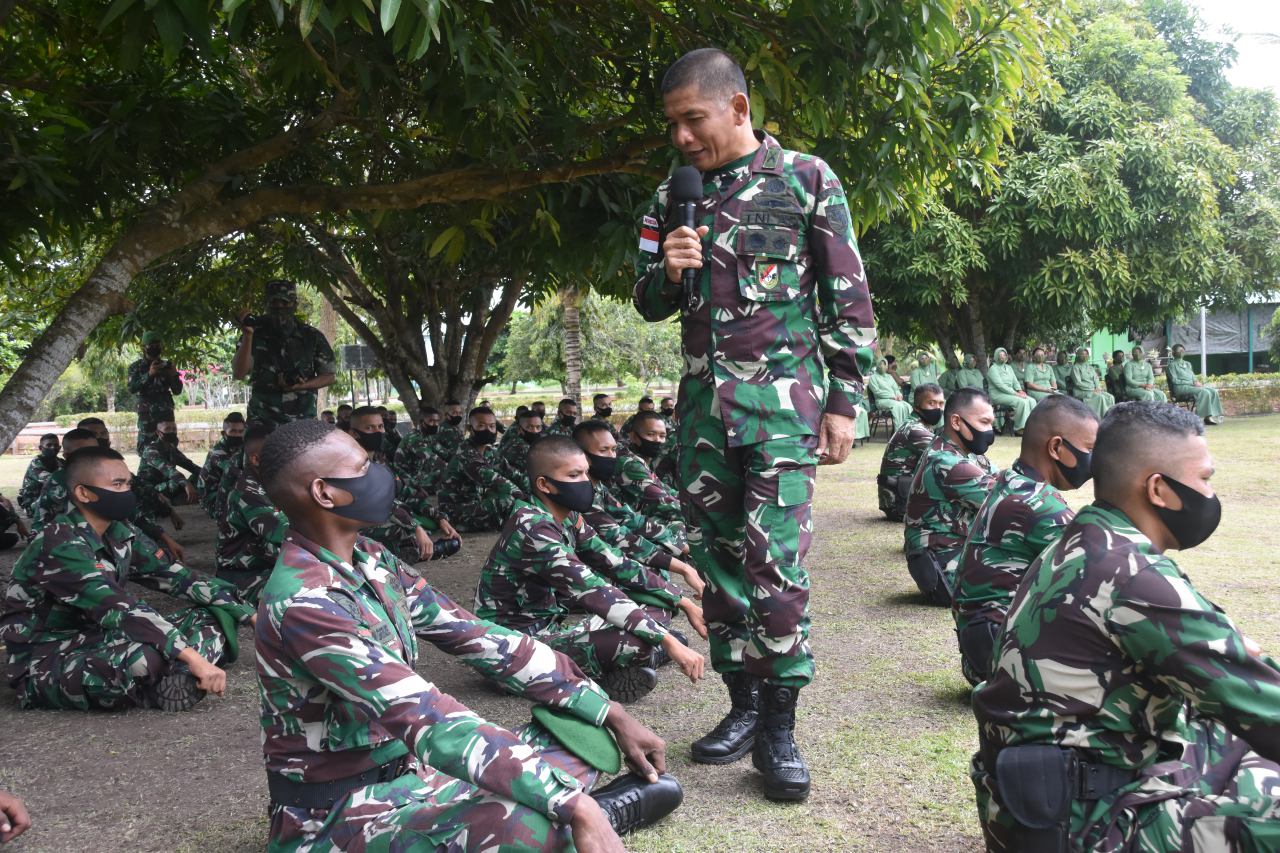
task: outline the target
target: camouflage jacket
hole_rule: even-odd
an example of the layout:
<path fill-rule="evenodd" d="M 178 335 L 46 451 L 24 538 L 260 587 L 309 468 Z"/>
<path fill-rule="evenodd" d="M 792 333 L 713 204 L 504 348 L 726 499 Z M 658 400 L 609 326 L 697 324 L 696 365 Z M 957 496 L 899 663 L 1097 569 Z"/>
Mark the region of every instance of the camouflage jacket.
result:
<path fill-rule="evenodd" d="M 562 525 L 539 503 L 517 502 L 482 569 L 475 598 L 476 613 L 517 630 L 537 631 L 562 619 L 575 609 L 591 613 L 655 646 L 666 636 L 667 630 L 627 596 L 627 590 L 648 592 L 666 600 L 674 607 L 683 596 L 675 586 L 635 561 L 624 557 L 600 538 L 578 513 L 570 513 Z"/>
<path fill-rule="evenodd" d="M 616 472 L 609 485 L 619 500 L 643 515 L 669 521 L 681 521 L 683 517 L 678 493 L 658 479 L 643 458 L 620 445 L 617 451 L 617 463 Z"/>
<path fill-rule="evenodd" d="M 182 380 L 176 373 L 170 374 L 166 372 L 154 376 L 149 373 L 151 359 L 144 357 L 133 362 L 128 368 L 127 389 L 137 397 L 137 414 L 150 422 L 158 421 L 161 415 L 170 411 L 174 408 L 173 396 L 182 392 L 183 386 Z"/>
<path fill-rule="evenodd" d="M 272 504 L 261 485 L 253 475 L 243 471 L 226 498 L 225 511 L 218 520 L 215 563 L 218 572 L 233 571 L 264 574 L 273 568 L 288 525 L 287 516 Z"/>
<path fill-rule="evenodd" d="M 513 732 L 484 720 L 417 672 L 419 636 L 515 693 L 533 701 L 559 707 L 585 722 L 601 725 L 610 709 L 607 697 L 570 660 L 529 637 L 477 618 L 408 570 L 376 543 L 361 538 L 350 563 L 290 530 L 263 596 L 255 634 L 265 768 L 299 781 L 322 782 L 352 776 L 410 753 L 423 765 L 530 808 L 560 823 L 568 820 L 580 790 L 571 775 L 545 764 Z"/>
<path fill-rule="evenodd" d="M 617 499 L 604 483 L 595 479 L 593 483 L 594 496 L 592 509 L 582 514 L 584 520 L 603 540 L 628 557 L 663 571 L 669 569 L 673 556 L 678 556 L 682 549 L 675 536 L 671 534 L 661 525 L 650 521 Z"/>
<path fill-rule="evenodd" d="M 136 478 L 167 498 L 174 498 L 184 495 L 188 481 L 177 465 L 178 460 L 186 458 L 177 447 L 162 441 L 152 440 L 142 450 L 136 474 Z"/>
<path fill-rule="evenodd" d="M 881 478 L 899 478 L 912 476 L 921 457 L 938 435 L 935 431 L 920 421 L 917 415 L 913 413 L 903 425 L 898 428 L 887 443 L 882 459 L 880 474 Z"/>
<path fill-rule="evenodd" d="M 983 737 L 994 746 L 1049 743 L 1082 749 L 1090 760 L 1135 770 L 1169 758 L 1178 758 L 1190 738 L 1189 717 L 1216 719 L 1272 761 L 1280 752 L 1280 668 L 1245 638 L 1220 608 L 1204 598 L 1168 555 L 1159 552 L 1119 509 L 1098 501 L 1080 511 L 1057 542 L 1032 564 L 1014 599 L 1000 638 L 996 670 L 973 694 L 973 706 Z"/>
<path fill-rule="evenodd" d="M 667 278 L 660 246 L 667 233 L 679 225 L 678 212 L 669 197 L 669 180 L 661 184 L 642 219 L 634 303 L 646 320 L 660 321 L 678 312 L 681 318 L 684 366 L 678 397 L 681 445 L 693 445 L 699 438 L 726 446 L 741 446 L 779 437 L 816 434 L 824 410 L 852 417 L 863 393 L 863 378 L 854 357 L 857 349 L 875 341 L 870 297 L 843 188 L 827 164 L 813 156 L 785 150 L 771 136 L 756 133 L 762 144 L 754 153 L 704 176 L 703 198 L 696 214 L 697 224 L 710 226 L 702 270 L 690 294 Z"/>
<path fill-rule="evenodd" d="M 574 428 L 582 420 L 576 420 L 572 423 L 566 424 L 558 417 L 546 422 L 543 434 L 545 437 L 554 436 L 559 436 L 570 437 Z"/>
<path fill-rule="evenodd" d="M 959 565 L 954 596 L 954 613 L 958 630 L 979 617 L 1002 625 L 1013 596 L 1029 565 L 1050 545 L 1056 542 L 1074 515 L 1061 492 L 1043 479 L 1035 469 L 1019 460 L 1000 473 L 973 520 Z"/>
<path fill-rule="evenodd" d="M 963 546 L 974 516 L 995 481 L 995 475 L 990 464 L 984 457 L 966 453 L 949 441 L 944 433 L 935 438 L 916 468 L 905 515 L 905 550 L 909 554 L 925 549 L 939 551 L 957 550 Z"/>
<path fill-rule="evenodd" d="M 222 478 L 230 466 L 240 467 L 237 463 L 241 450 L 229 450 L 224 437 L 210 449 L 196 479 L 196 488 L 202 508 L 216 521 L 220 516 L 221 495 L 219 489 Z"/>
<path fill-rule="evenodd" d="M 316 417 L 317 390 L 283 392 L 280 386 L 281 377 L 288 385 L 336 372 L 336 363 L 332 347 L 321 331 L 310 325 L 296 321 L 287 329 L 268 324 L 255 332 L 252 345 L 252 367 L 249 380 L 252 389 L 249 420 L 264 420 L 277 423 L 293 419 Z"/>
<path fill-rule="evenodd" d="M 51 463 L 42 456 L 37 455 L 27 466 L 17 497 L 17 503 L 26 513 L 30 517 L 35 518 L 35 507 L 51 476 L 56 472 L 62 469 L 63 463 L 61 457 L 55 457 Z"/>
<path fill-rule="evenodd" d="M 218 520 L 226 512 L 227 501 L 231 491 L 242 475 L 244 462 L 243 450 L 231 456 L 223 470 L 211 501 L 213 508 L 213 519 Z"/>
<path fill-rule="evenodd" d="M 497 452 L 503 464 L 503 474 L 525 493 L 530 492 L 526 468 L 528 456 L 531 445 L 519 435 L 520 429 L 513 427 L 508 430 L 508 435 L 515 434 L 515 438 L 507 441 L 505 435 L 503 441 L 499 443 Z"/>
<path fill-rule="evenodd" d="M 188 645 L 181 633 L 145 602 L 126 589 L 127 580 L 203 605 L 222 605 L 243 623 L 254 611 L 240 600 L 233 586 L 217 579 L 200 577 L 183 566 L 170 561 L 155 542 L 128 522 L 112 522 L 101 538 L 76 509 L 43 529 L 18 559 L 4 597 L 0 636 L 8 648 L 10 684 L 22 677 L 32 663 L 53 655 L 102 642 L 108 631 L 157 649 L 167 660 L 175 657 Z"/>
<path fill-rule="evenodd" d="M 494 445 L 478 446 L 464 440 L 453 452 L 439 484 L 438 501 L 441 508 L 447 510 L 456 504 L 474 503 L 482 493 L 494 490 L 520 491 L 503 473 L 503 468 Z"/>
<path fill-rule="evenodd" d="M 416 480 L 423 476 L 434 465 L 435 457 L 432 447 L 436 435 L 427 435 L 418 430 L 414 430 L 404 437 L 395 450 L 393 464 L 400 476 Z"/>

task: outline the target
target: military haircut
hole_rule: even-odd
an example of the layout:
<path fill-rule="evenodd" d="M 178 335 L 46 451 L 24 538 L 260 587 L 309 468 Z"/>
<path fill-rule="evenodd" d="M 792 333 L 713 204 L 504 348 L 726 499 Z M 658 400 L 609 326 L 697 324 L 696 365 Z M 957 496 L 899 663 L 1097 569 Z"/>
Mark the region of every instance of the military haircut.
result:
<path fill-rule="evenodd" d="M 661 415 L 654 411 L 639 411 L 633 418 L 631 422 L 631 430 L 637 432 L 644 428 L 644 424 L 649 421 L 661 421 L 665 427 L 666 422 Z"/>
<path fill-rule="evenodd" d="M 97 436 L 88 429 L 78 427 L 70 430 L 62 436 L 62 443 L 65 444 L 70 441 L 97 441 Z"/>
<path fill-rule="evenodd" d="M 124 457 L 116 450 L 94 444 L 76 450 L 67 457 L 65 474 L 68 492 L 72 491 L 77 485 L 85 484 L 93 475 L 104 461 L 124 461 Z"/>
<path fill-rule="evenodd" d="M 531 486 L 538 477 L 547 477 L 558 462 L 564 459 L 585 456 L 584 452 L 574 439 L 566 436 L 552 436 L 543 439 L 530 446 L 526 463 L 526 472 Z"/>
<path fill-rule="evenodd" d="M 51 439 L 57 441 L 55 440 L 59 440 L 59 435 L 55 433 L 46 433 L 41 436 L 38 442 L 43 443 Z"/>
<path fill-rule="evenodd" d="M 571 433 L 571 437 L 576 443 L 581 436 L 592 435 L 602 432 L 609 432 L 609 426 L 605 421 L 598 419 L 589 419 L 581 422 L 574 427 Z"/>
<path fill-rule="evenodd" d="M 736 93 L 748 94 L 748 86 L 741 67 L 728 53 L 717 48 L 700 48 L 686 53 L 674 62 L 666 71 L 661 82 L 661 94 L 665 96 L 677 90 L 690 86 L 695 86 L 701 96 L 727 102 Z"/>
<path fill-rule="evenodd" d="M 277 487 L 287 480 L 297 465 L 298 460 L 311 449 L 321 444 L 338 431 L 338 427 L 316 420 L 297 420 L 282 425 L 273 431 L 266 441 L 260 454 L 259 469 L 259 480 L 275 505 L 280 506 Z"/>
<path fill-rule="evenodd" d="M 527 424 L 529 420 L 536 418 L 540 419 L 543 417 L 538 412 L 526 409 L 524 412 L 517 412 L 516 418 L 516 422 L 521 425 Z"/>
<path fill-rule="evenodd" d="M 641 397 L 638 402 L 638 405 L 642 405 L 647 403 L 651 404 L 654 402 L 652 397 L 646 395 Z"/>
<path fill-rule="evenodd" d="M 430 415 L 438 415 L 442 413 L 435 406 L 420 406 L 419 412 L 420 416 L 424 418 Z"/>
<path fill-rule="evenodd" d="M 337 409 L 337 412 L 340 413 L 345 409 L 348 413 L 352 411 L 353 407 L 349 404 L 340 404 Z"/>
<path fill-rule="evenodd" d="M 351 415 L 352 420 L 356 417 L 374 415 L 380 416 L 381 413 L 377 407 L 369 405 L 364 405 L 352 410 Z"/>
<path fill-rule="evenodd" d="M 935 394 L 940 396 L 944 396 L 944 392 L 940 385 L 933 383 L 923 383 L 913 389 L 913 404 L 918 407 L 921 403 L 924 396 L 930 394 Z"/>
<path fill-rule="evenodd" d="M 224 417 L 223 422 L 224 424 L 237 423 L 245 423 L 245 417 L 240 411 L 232 411 Z"/>
<path fill-rule="evenodd" d="M 517 407 L 515 414 L 517 418 L 524 414 L 528 413 L 530 409 L 527 405 L 522 404 Z"/>
<path fill-rule="evenodd" d="M 532 409 L 538 406 L 543 406 L 545 409 L 545 402 L 541 400 L 537 400 L 530 404 L 530 408 Z"/>
<path fill-rule="evenodd" d="M 990 397 L 985 391 L 967 387 L 956 390 L 946 401 L 944 412 L 944 417 L 948 418 L 953 414 L 968 410 L 977 402 L 985 402 L 990 404 Z"/>
<path fill-rule="evenodd" d="M 1204 435 L 1205 427 L 1200 417 L 1173 404 L 1154 402 L 1124 402 L 1113 406 L 1102 419 L 1094 448 L 1092 467 L 1096 495 L 1101 498 L 1123 494 L 1140 472 L 1154 466 L 1169 453 L 1168 441 Z"/>
<path fill-rule="evenodd" d="M 603 400 L 609 397 L 610 395 L 606 393 L 598 393 L 592 396 L 593 405 L 598 404 Z"/>
<path fill-rule="evenodd" d="M 1035 444 L 1044 442 L 1056 435 L 1061 435 L 1066 422 L 1099 422 L 1098 417 L 1091 407 L 1074 397 L 1066 395 L 1050 395 L 1041 400 L 1032 410 L 1025 424 L 1023 442 Z"/>
<path fill-rule="evenodd" d="M 568 397 L 561 399 L 558 405 L 560 407 L 567 405 L 571 405 L 576 406 L 578 402 Z"/>
<path fill-rule="evenodd" d="M 271 435 L 274 430 L 272 425 L 264 423 L 256 423 L 247 429 L 243 439 L 246 446 L 253 442 L 265 441 Z"/>
<path fill-rule="evenodd" d="M 496 416 L 493 410 L 487 406 L 477 406 L 468 411 L 468 420 L 469 420 L 479 415 L 492 415 Z"/>
<path fill-rule="evenodd" d="M 96 417 L 89 417 L 81 420 L 76 424 L 77 428 L 84 429 L 96 426 L 106 426 L 105 422 L 100 418 Z"/>
<path fill-rule="evenodd" d="M 445 401 L 443 405 L 448 406 L 461 405 L 460 401 L 454 398 L 450 398 Z"/>

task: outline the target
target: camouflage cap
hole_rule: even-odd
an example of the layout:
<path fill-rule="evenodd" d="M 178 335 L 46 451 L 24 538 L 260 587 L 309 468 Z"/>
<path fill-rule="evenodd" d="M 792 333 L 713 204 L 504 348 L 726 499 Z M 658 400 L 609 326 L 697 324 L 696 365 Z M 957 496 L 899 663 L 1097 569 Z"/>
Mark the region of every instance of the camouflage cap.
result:
<path fill-rule="evenodd" d="M 283 279 L 275 279 L 267 282 L 265 286 L 265 295 L 268 300 L 278 299 L 285 300 L 296 303 L 297 299 L 296 286 L 294 282 Z"/>
<path fill-rule="evenodd" d="M 155 331 L 147 331 L 142 334 L 141 340 L 143 345 L 148 345 L 161 342 L 161 336 L 159 332 Z"/>

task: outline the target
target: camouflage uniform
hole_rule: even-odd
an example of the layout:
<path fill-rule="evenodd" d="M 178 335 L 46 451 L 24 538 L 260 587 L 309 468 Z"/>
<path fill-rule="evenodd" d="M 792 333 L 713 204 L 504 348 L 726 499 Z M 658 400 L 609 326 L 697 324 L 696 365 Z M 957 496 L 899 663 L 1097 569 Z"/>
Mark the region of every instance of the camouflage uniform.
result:
<path fill-rule="evenodd" d="M 574 427 L 584 419 L 577 419 L 572 423 L 566 424 L 558 417 L 546 423 L 542 434 L 544 437 L 557 436 L 571 437 Z"/>
<path fill-rule="evenodd" d="M 668 571 L 673 557 L 682 554 L 684 541 L 670 534 L 660 525 L 644 517 L 619 501 L 601 481 L 593 481 L 593 507 L 581 515 L 599 537 L 621 553 L 645 565 L 664 573 Z"/>
<path fill-rule="evenodd" d="M 929 447 L 936 437 L 935 429 L 923 424 L 914 412 L 903 425 L 896 430 L 886 445 L 877 482 L 880 509 L 889 519 L 902 522 L 905 509 L 905 498 L 899 501 L 899 489 L 906 493 L 920 458 Z"/>
<path fill-rule="evenodd" d="M 222 498 L 219 488 L 222 478 L 230 466 L 239 467 L 238 461 L 241 454 L 240 448 L 232 450 L 227 445 L 225 437 L 217 442 L 209 451 L 199 473 L 196 478 L 195 484 L 200 503 L 210 517 L 216 521 L 220 519 Z"/>
<path fill-rule="evenodd" d="M 29 517 L 35 518 L 35 506 L 40 496 L 44 490 L 51 476 L 62 468 L 63 462 L 58 456 L 51 462 L 41 455 L 37 455 L 27 466 L 17 497 L 17 503 Z"/>
<path fill-rule="evenodd" d="M 528 455 L 531 445 L 518 434 L 522 431 L 517 427 L 513 427 L 507 431 L 507 435 L 515 434 L 515 438 L 507 440 L 505 435 L 498 445 L 497 451 L 503 465 L 503 474 L 522 491 L 526 493 L 530 491 L 526 469 Z"/>
<path fill-rule="evenodd" d="M 1029 565 L 1051 544 L 1057 541 L 1074 515 L 1061 492 L 1042 477 L 1033 467 L 1017 459 L 1012 466 L 999 474 L 974 518 L 958 564 L 953 611 L 965 671 L 975 683 L 988 675 L 991 662 L 988 658 L 995 634 L 1003 624 L 1013 596 Z"/>
<path fill-rule="evenodd" d="M 248 421 L 279 425 L 295 420 L 317 418 L 317 392 L 313 390 L 285 392 L 280 389 L 280 377 L 290 384 L 337 372 L 333 350 L 321 331 L 295 319 L 287 329 L 271 323 L 255 330 L 252 346 L 253 367 L 250 374 L 251 394 L 246 416 Z"/>
<path fill-rule="evenodd" d="M 1007 615 L 993 676 L 974 691 L 973 702 L 983 748 L 971 767 L 989 850 L 1010 850 L 1011 816 L 993 796 L 994 781 L 988 773 L 995 755 L 1011 746 L 1046 744 L 1073 749 L 1081 760 L 1119 774 L 1122 787 L 1100 791 L 1097 799 L 1073 799 L 1068 823 L 1073 849 L 1167 853 L 1184 850 L 1249 851 L 1280 850 L 1280 669 L 1246 640 L 1226 615 L 1198 592 L 1189 579 L 1116 508 L 1100 501 L 1082 510 L 1063 532 L 1061 539 L 1030 566 Z"/>
<path fill-rule="evenodd" d="M 152 360 L 144 356 L 132 363 L 128 369 L 127 389 L 137 397 L 137 448 L 140 454 L 145 446 L 153 442 L 158 423 L 163 419 L 171 418 L 174 407 L 174 395 L 181 393 L 183 386 L 181 378 L 175 374 L 162 373 L 155 376 L 150 375 L 149 370 Z"/>
<path fill-rule="evenodd" d="M 288 524 L 287 516 L 272 504 L 261 485 L 251 473 L 243 472 L 226 498 L 225 510 L 218 522 L 215 558 L 216 576 L 235 585 L 245 600 L 256 604 L 261 590 L 275 564 Z"/>
<path fill-rule="evenodd" d="M 113 522 L 100 539 L 77 509 L 44 528 L 18 560 L 4 598 L 4 612 L 0 619 L 0 637 L 7 647 L 9 680 L 23 708 L 110 709 L 148 705 L 152 688 L 181 651 L 190 646 L 215 665 L 222 660 L 227 642 L 216 619 L 204 608 L 211 606 L 224 610 L 238 622 L 246 621 L 254 611 L 238 599 L 233 587 L 221 581 L 199 577 L 181 565 L 171 562 L 154 542 L 130 523 Z M 126 589 L 127 580 L 191 600 L 196 606 L 165 618 Z"/>
<path fill-rule="evenodd" d="M 570 657 L 592 677 L 628 666 L 664 640 L 670 616 L 661 608 L 641 606 L 628 597 L 628 591 L 645 592 L 664 600 L 673 611 L 683 595 L 670 582 L 631 559 L 625 558 L 600 538 L 578 513 L 570 513 L 562 525 L 540 503 L 519 501 L 509 516 L 482 570 L 475 598 L 476 614 L 508 627 L 534 636 Z M 564 624 L 573 611 L 585 611 L 589 617 L 573 626 Z"/>
<path fill-rule="evenodd" d="M 138 480 L 147 485 L 172 502 L 185 502 L 188 479 L 178 470 L 178 461 L 183 460 L 189 461 L 176 446 L 164 441 L 151 441 L 142 450 L 136 476 Z"/>
<path fill-rule="evenodd" d="M 454 526 L 461 531 L 481 532 L 499 529 L 511 511 L 515 501 L 524 496 L 517 486 L 502 474 L 496 448 L 492 446 L 478 446 L 468 441 L 461 443 L 453 453 L 441 479 L 438 494 L 439 506 L 448 512 Z"/>
<path fill-rule="evenodd" d="M 291 530 L 263 595 L 256 637 L 266 771 L 302 783 L 325 782 L 408 761 L 402 773 L 341 795 L 328 810 L 271 805 L 269 850 L 293 853 L 324 850 L 385 851 L 419 849 L 456 851 L 555 850 L 571 848 L 567 825 L 578 795 L 593 786 L 597 773 L 563 749 L 535 722 L 515 732 L 487 722 L 417 673 L 419 636 L 516 694 L 562 709 L 583 721 L 600 725 L 609 711 L 609 700 L 570 660 L 525 636 L 475 617 L 410 572 L 377 544 L 361 538 L 350 564 Z"/>
<path fill-rule="evenodd" d="M 436 457 L 432 447 L 437 436 L 424 434 L 419 430 L 414 430 L 404 437 L 395 450 L 393 465 L 399 475 L 417 481 L 428 473 L 435 465 Z"/>
<path fill-rule="evenodd" d="M 690 293 L 667 278 L 661 254 L 662 235 L 679 224 L 664 181 L 644 217 L 634 296 L 639 313 L 652 322 L 681 314 L 684 367 L 678 403 L 680 498 L 688 522 L 691 556 L 707 581 L 705 603 L 714 669 L 725 674 L 744 669 L 788 688 L 806 685 L 814 672 L 808 641 L 808 575 L 802 564 L 811 539 L 811 509 L 819 420 L 824 411 L 852 417 L 864 390 L 855 350 L 874 341 L 871 304 L 842 187 L 831 169 L 818 158 L 782 149 L 773 138 L 759 133 L 762 143 L 756 152 L 706 175 L 696 224 L 711 227 L 702 268 Z"/>
<path fill-rule="evenodd" d="M 922 580 L 911 563 L 921 555 L 931 555 L 945 580 L 948 603 L 954 587 L 959 558 L 975 514 L 985 499 L 996 478 L 990 462 L 983 456 L 967 453 L 952 443 L 944 433 L 937 436 L 922 457 L 913 476 L 905 517 L 904 549 L 918 585 Z M 929 590 L 922 585 L 922 591 L 929 595 Z"/>
<path fill-rule="evenodd" d="M 677 491 L 664 484 L 657 478 L 646 460 L 624 446 L 619 446 L 617 450 L 617 460 L 616 472 L 610 485 L 620 500 L 642 514 L 668 522 L 681 523 L 683 516 L 680 499 Z"/>

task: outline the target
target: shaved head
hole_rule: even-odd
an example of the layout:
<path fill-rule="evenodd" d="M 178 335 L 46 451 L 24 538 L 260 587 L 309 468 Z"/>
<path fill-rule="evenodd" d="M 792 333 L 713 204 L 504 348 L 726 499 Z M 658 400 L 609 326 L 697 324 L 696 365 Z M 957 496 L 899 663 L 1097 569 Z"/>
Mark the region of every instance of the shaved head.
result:
<path fill-rule="evenodd" d="M 1043 444 L 1054 436 L 1070 435 L 1078 424 L 1097 424 L 1099 419 L 1090 407 L 1076 398 L 1064 395 L 1052 395 L 1045 398 L 1034 407 L 1026 423 L 1023 436 L 1023 444 Z"/>
<path fill-rule="evenodd" d="M 665 95 L 692 85 L 704 97 L 725 101 L 737 93 L 748 94 L 748 87 L 742 70 L 736 61 L 722 50 L 714 48 L 701 48 L 686 53 L 670 66 L 664 75 L 661 85 L 661 94 Z"/>
<path fill-rule="evenodd" d="M 97 445 L 95 438 L 95 443 L 81 448 L 68 455 L 65 475 L 68 491 L 72 492 L 78 485 L 100 485 L 97 481 L 103 478 L 106 473 L 118 475 L 122 469 L 126 481 L 129 477 L 128 469 L 121 454 L 115 450 Z"/>
<path fill-rule="evenodd" d="M 565 462 L 580 458 L 585 466 L 585 455 L 581 447 L 571 438 L 564 436 L 551 436 L 541 440 L 531 446 L 527 457 L 526 472 L 531 485 L 540 477 L 551 478 L 557 468 Z"/>
<path fill-rule="evenodd" d="M 1128 402 L 1118 404 L 1109 410 L 1101 422 L 1094 451 L 1093 464 L 1096 496 L 1115 502 L 1154 473 L 1168 473 L 1178 479 L 1178 468 L 1204 455 L 1204 425 L 1199 417 L 1173 404 L 1150 402 Z"/>
<path fill-rule="evenodd" d="M 260 453 L 259 468 L 259 479 L 272 502 L 288 512 L 287 505 L 296 505 L 308 488 L 311 481 L 322 476 L 359 476 L 359 471 L 338 472 L 331 469 L 336 459 L 353 446 L 362 456 L 367 456 L 355 441 L 344 432 L 331 425 L 316 420 L 298 420 L 278 427 L 266 440 Z"/>

